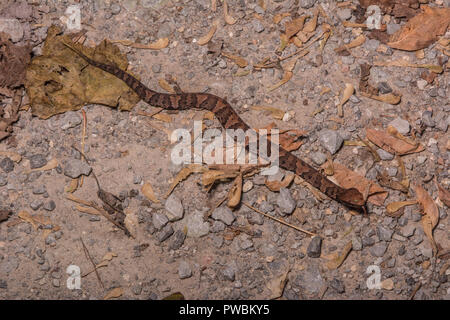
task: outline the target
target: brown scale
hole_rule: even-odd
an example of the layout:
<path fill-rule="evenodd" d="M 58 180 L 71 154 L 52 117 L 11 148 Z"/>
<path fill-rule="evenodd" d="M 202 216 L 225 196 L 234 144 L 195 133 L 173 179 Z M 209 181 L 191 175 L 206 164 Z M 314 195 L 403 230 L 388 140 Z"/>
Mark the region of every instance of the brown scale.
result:
<path fill-rule="evenodd" d="M 138 80 L 129 74 L 115 66 L 103 64 L 95 61 L 91 59 L 69 45 L 64 44 L 92 65 L 114 75 L 125 82 L 143 100 L 151 105 L 170 110 L 182 110 L 195 108 L 212 111 L 221 124 L 226 129 L 243 129 L 244 131 L 250 128 L 224 99 L 208 93 L 185 93 L 169 94 L 156 92 L 148 88 Z M 284 149 L 280 147 L 280 167 L 294 172 L 313 186 L 318 189 L 331 198 L 351 208 L 356 209 L 361 211 L 365 211 L 365 200 L 362 194 L 356 188 L 346 189 L 342 188 L 335 184 L 311 166 Z"/>

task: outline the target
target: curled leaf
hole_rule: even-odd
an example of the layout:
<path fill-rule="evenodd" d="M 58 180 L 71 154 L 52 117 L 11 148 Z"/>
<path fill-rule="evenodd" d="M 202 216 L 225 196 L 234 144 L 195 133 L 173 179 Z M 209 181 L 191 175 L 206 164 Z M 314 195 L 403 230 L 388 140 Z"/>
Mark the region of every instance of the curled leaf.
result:
<path fill-rule="evenodd" d="M 394 137 L 390 134 L 384 131 L 373 129 L 368 128 L 366 131 L 366 135 L 369 140 L 376 145 L 381 148 L 390 153 L 396 153 L 401 155 L 419 152 L 423 151 L 424 149 L 422 145 L 412 145 L 402 140 L 398 139 Z"/>
<path fill-rule="evenodd" d="M 159 203 L 160 202 L 155 195 L 152 187 L 150 183 L 148 182 L 146 182 L 142 187 L 142 189 L 141 190 L 144 195 L 145 196 L 150 200 L 155 203 Z"/>
<path fill-rule="evenodd" d="M 295 174 L 288 174 L 280 181 L 276 180 L 270 181 L 266 179 L 265 184 L 270 190 L 275 192 L 279 192 L 281 188 L 285 188 L 289 186 L 292 182 L 294 180 Z"/>
<path fill-rule="evenodd" d="M 447 190 L 437 182 L 436 178 L 435 181 L 435 183 L 438 189 L 438 195 L 440 200 L 448 207 L 450 207 L 450 192 Z"/>
<path fill-rule="evenodd" d="M 425 234 L 428 238 L 432 245 L 434 254 L 436 254 L 438 250 L 437 245 L 434 239 L 433 234 L 433 230 L 436 226 L 439 220 L 439 212 L 437 207 L 432 198 L 426 191 L 422 186 L 416 185 L 415 189 L 417 201 L 422 207 L 422 221 L 423 229 Z"/>
<path fill-rule="evenodd" d="M 347 102 L 354 92 L 354 87 L 352 84 L 348 83 L 346 83 L 346 86 L 343 92 L 343 95 L 340 102 L 338 106 L 338 113 L 339 117 L 343 117 L 343 105 Z"/>
<path fill-rule="evenodd" d="M 408 201 L 403 201 L 393 202 L 389 203 L 386 207 L 386 211 L 390 214 L 393 214 L 402 208 L 406 206 L 415 204 L 418 202 L 415 200 L 410 200 Z"/>
<path fill-rule="evenodd" d="M 349 241 L 342 250 L 336 258 L 329 261 L 328 260 L 327 266 L 330 270 L 334 270 L 340 267 L 347 257 L 352 249 L 352 241 Z"/>
<path fill-rule="evenodd" d="M 268 91 L 272 91 L 278 88 L 289 81 L 292 77 L 293 76 L 293 72 L 289 71 L 285 71 L 283 75 L 282 81 L 281 79 L 278 83 L 277 83 L 270 87 L 269 87 Z"/>
<path fill-rule="evenodd" d="M 197 42 L 200 45 L 204 45 L 208 43 L 211 40 L 215 33 L 217 29 L 218 23 L 217 21 L 214 21 L 208 33 L 205 35 L 199 38 Z"/>
<path fill-rule="evenodd" d="M 117 287 L 113 289 L 106 294 L 103 299 L 106 300 L 112 299 L 114 298 L 118 298 L 123 295 L 124 291 L 121 287 Z"/>
<path fill-rule="evenodd" d="M 302 17 L 297 18 L 285 23 L 285 31 L 286 29 L 285 36 L 286 34 L 287 39 L 289 39 L 303 29 L 305 18 L 306 20 L 306 16 L 302 16 Z"/>
<path fill-rule="evenodd" d="M 229 54 L 231 53 L 222 52 L 222 55 L 230 59 L 240 67 L 243 68 L 245 68 L 248 64 L 247 60 L 246 60 L 243 58 L 235 55 Z"/>
<path fill-rule="evenodd" d="M 165 198 L 167 198 L 172 192 L 179 183 L 186 179 L 193 173 L 198 173 L 203 172 L 207 169 L 203 168 L 200 164 L 191 164 L 181 170 L 180 170 L 169 188 L 168 192 L 166 193 Z"/>
<path fill-rule="evenodd" d="M 242 191 L 243 179 L 242 173 L 236 177 L 232 186 L 228 194 L 228 201 L 227 206 L 230 208 L 234 208 L 238 206 L 240 202 L 241 198 Z"/>
<path fill-rule="evenodd" d="M 230 25 L 232 25 L 236 23 L 238 21 L 230 15 L 228 11 L 228 5 L 226 0 L 223 1 L 224 18 L 225 22 Z"/>

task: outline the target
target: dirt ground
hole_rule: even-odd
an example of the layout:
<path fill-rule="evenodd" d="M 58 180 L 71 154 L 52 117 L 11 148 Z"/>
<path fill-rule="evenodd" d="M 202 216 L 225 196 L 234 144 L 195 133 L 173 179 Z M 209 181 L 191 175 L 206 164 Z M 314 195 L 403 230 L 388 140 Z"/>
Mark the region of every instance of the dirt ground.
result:
<path fill-rule="evenodd" d="M 185 92 L 209 92 L 225 98 L 252 128 L 262 128 L 274 122 L 279 129 L 304 129 L 303 145 L 293 153 L 318 168 L 331 154 L 334 161 L 373 181 L 381 171 L 399 182 L 402 178 L 401 168 L 392 154 L 378 150 L 381 160 L 377 162 L 368 147 L 345 142 L 366 138 L 366 128 L 385 130 L 389 124 L 424 146 L 424 151 L 401 156 L 410 185 L 409 194 L 385 187 L 388 196 L 381 205 L 368 204 L 368 214 L 357 214 L 329 198 L 319 199 L 316 192 L 297 180 L 281 192 L 269 191 L 260 173 L 246 179 L 242 200 L 270 215 L 320 235 L 322 242 L 288 226 L 267 218 L 243 205 L 232 211 L 223 204 L 207 219 L 202 218 L 228 194 L 232 181 L 218 183 L 210 190 L 204 190 L 201 174 L 193 174 L 177 186 L 168 201 L 163 197 L 182 166 L 172 164 L 170 156 L 172 146 L 167 133 L 179 128 L 193 129 L 193 120 L 201 120 L 206 112 L 191 110 L 167 114 L 170 122 L 140 115 L 138 110 L 150 113 L 157 109 L 141 102 L 131 111 L 121 111 L 101 105 L 83 106 L 86 117 L 85 153 L 103 188 L 121 198 L 134 237 L 127 236 L 103 216 L 80 211 L 79 204 L 67 199 L 71 178 L 67 175 L 68 167 L 81 156 L 72 146 L 80 147 L 84 121 L 81 110 L 66 112 L 44 120 L 32 115 L 32 109 L 20 110 L 20 119 L 14 124 L 12 136 L 0 142 L 0 205 L 13 212 L 7 221 L 0 222 L 0 299 L 102 299 L 109 293 L 117 299 L 160 299 L 179 291 L 188 299 L 333 299 L 450 299 L 448 252 L 436 257 L 422 224 L 422 211 L 419 205 L 406 206 L 402 215 L 395 217 L 388 215 L 386 205 L 391 202 L 415 199 L 414 185 L 421 185 L 436 202 L 440 217 L 433 234 L 441 253 L 448 249 L 450 242 L 448 208 L 439 199 L 435 180 L 449 190 L 449 82 L 448 69 L 429 82 L 423 78 L 424 68 L 375 66 L 370 71 L 369 83 L 383 92 L 401 94 L 401 103 L 394 105 L 368 98 L 359 93 L 360 65 L 406 58 L 414 64 L 448 65 L 448 57 L 433 43 L 419 54 L 389 48 L 379 40 L 368 38 L 369 31 L 342 26 L 343 21 L 355 22 L 357 12 L 330 0 L 300 0 L 228 1 L 229 13 L 237 22 L 231 25 L 224 21 L 223 2 L 217 0 L 217 11 L 213 11 L 209 0 L 50 1 L 36 0 L 20 1 L 21 10 L 12 10 L 20 3 L 9 0 L 0 5 L 0 18 L 17 18 L 24 31 L 17 43 L 31 43 L 34 56 L 39 56 L 49 27 L 54 23 L 70 34 L 62 18 L 69 5 L 78 5 L 81 10 L 81 26 L 86 32 L 84 45 L 93 46 L 104 39 L 151 43 L 167 36 L 170 45 L 160 50 L 141 49 L 117 44 L 129 60 L 128 70 L 137 75 L 151 89 L 163 91 L 157 81 L 171 75 Z M 268 89 L 283 78 L 282 68 L 255 69 L 254 65 L 266 57 L 276 58 L 285 21 L 304 14 L 312 15 L 320 5 L 327 16 L 319 15 L 317 31 L 326 23 L 332 26 L 332 33 L 321 52 L 319 40 L 309 48 L 309 53 L 298 59 L 289 81 L 273 91 Z M 73 194 L 76 198 L 100 203 L 92 173 Z M 344 106 L 344 118 L 338 118 L 337 107 L 347 82 L 357 89 Z M 366 42 L 341 56 L 334 49 L 350 42 L 361 33 L 367 36 Z M 250 65 L 240 69 L 233 60 L 214 52 L 214 46 L 223 42 L 223 51 L 244 58 Z M 338 269 L 329 268 L 328 262 L 342 252 L 349 242 L 353 248 Z M 66 285 L 74 283 L 67 272 L 68 266 L 79 266 L 82 275 L 80 289 Z M 379 268 L 382 288 L 368 288 L 369 269 Z M 199 46 L 198 40 L 207 33 L 216 19 L 219 23 L 210 45 Z M 407 20 L 385 15 L 388 31 L 398 30 Z M 270 112 L 251 108 L 260 105 L 274 107 L 286 113 L 284 120 L 274 118 Z M 150 183 L 159 202 L 150 201 L 141 191 L 144 183 Z M 203 123 L 209 128 L 220 128 L 219 121 L 206 119 Z M 59 165 L 49 170 L 33 170 L 56 160 Z M 434 7 L 449 7 L 448 1 L 436 0 L 428 4 Z M 278 13 L 291 13 L 278 24 L 272 20 Z M 299 50 L 294 44 L 289 44 L 282 57 Z M 3 160 L 10 157 L 4 151 L 20 155 L 22 161 Z M 0 104 L 6 106 L 12 99 L 0 95 Z M 290 172 L 283 171 L 273 179 L 281 179 Z M 96 276 L 92 264 L 102 264 Z M 44 220 L 33 224 L 30 215 Z M 174 212 L 183 216 L 178 220 L 172 219 Z"/>

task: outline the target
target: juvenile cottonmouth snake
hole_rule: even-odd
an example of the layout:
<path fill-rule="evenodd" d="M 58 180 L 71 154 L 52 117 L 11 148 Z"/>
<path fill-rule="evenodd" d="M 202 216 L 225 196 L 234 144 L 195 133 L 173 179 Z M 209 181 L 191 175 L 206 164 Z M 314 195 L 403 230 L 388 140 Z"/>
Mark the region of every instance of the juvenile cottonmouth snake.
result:
<path fill-rule="evenodd" d="M 171 94 L 156 92 L 148 88 L 134 77 L 116 66 L 104 64 L 93 60 L 78 50 L 65 43 L 64 44 L 76 53 L 91 65 L 111 74 L 125 82 L 142 100 L 151 105 L 169 110 L 201 109 L 211 111 L 225 129 L 242 129 L 244 132 L 250 128 L 239 116 L 225 99 L 219 97 L 208 93 L 187 93 Z M 287 170 L 294 172 L 310 184 L 331 198 L 341 203 L 350 208 L 365 212 L 365 201 L 363 195 L 355 188 L 345 189 L 335 184 L 317 170 L 299 158 L 279 146 L 279 166 Z"/>

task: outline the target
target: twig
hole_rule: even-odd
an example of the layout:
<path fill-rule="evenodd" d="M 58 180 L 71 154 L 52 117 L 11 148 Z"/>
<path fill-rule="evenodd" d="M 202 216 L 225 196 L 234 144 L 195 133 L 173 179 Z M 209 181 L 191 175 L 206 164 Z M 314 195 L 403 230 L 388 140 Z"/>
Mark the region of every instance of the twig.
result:
<path fill-rule="evenodd" d="M 322 32 L 319 36 L 312 40 L 311 41 L 311 42 L 306 45 L 293 53 L 281 58 L 279 58 L 279 61 L 283 61 L 296 55 L 299 53 L 300 53 L 308 48 L 313 44 L 322 38 L 324 34 L 324 32 Z"/>
<path fill-rule="evenodd" d="M 267 217 L 285 225 L 302 232 L 307 234 L 311 236 L 317 236 L 317 234 L 311 232 L 298 227 L 294 225 L 288 223 L 283 220 L 273 217 L 248 204 L 246 202 L 242 202 L 244 205 L 258 213 L 259 213 Z"/>
<path fill-rule="evenodd" d="M 410 297 L 409 296 L 409 300 L 413 300 L 416 294 L 420 288 L 421 288 L 422 284 L 420 281 L 414 289 Z"/>
<path fill-rule="evenodd" d="M 82 131 L 81 148 L 81 152 L 80 152 L 84 157 L 85 142 L 86 130 L 87 124 L 87 120 L 86 113 L 84 109 L 82 109 L 83 122 Z M 79 182 L 79 187 L 81 188 L 83 184 L 84 178 L 84 176 L 81 176 Z"/>
<path fill-rule="evenodd" d="M 91 262 L 93 266 L 98 280 L 100 284 L 104 291 L 104 285 L 97 270 L 96 265 L 93 260 L 81 236 L 80 239 L 80 240 L 83 246 L 83 249 L 87 259 Z"/>

